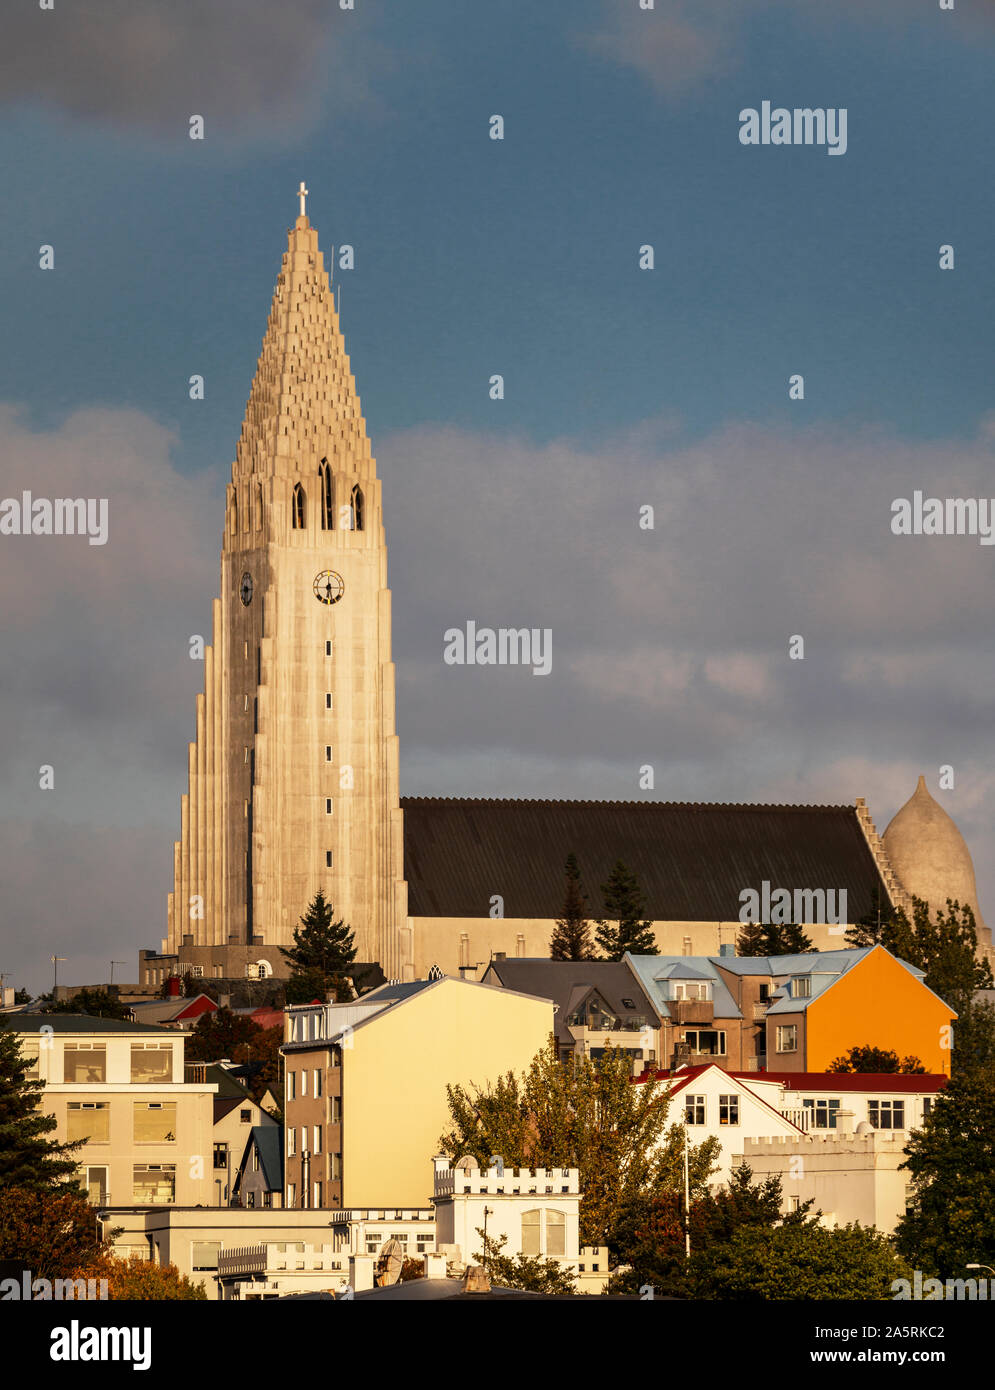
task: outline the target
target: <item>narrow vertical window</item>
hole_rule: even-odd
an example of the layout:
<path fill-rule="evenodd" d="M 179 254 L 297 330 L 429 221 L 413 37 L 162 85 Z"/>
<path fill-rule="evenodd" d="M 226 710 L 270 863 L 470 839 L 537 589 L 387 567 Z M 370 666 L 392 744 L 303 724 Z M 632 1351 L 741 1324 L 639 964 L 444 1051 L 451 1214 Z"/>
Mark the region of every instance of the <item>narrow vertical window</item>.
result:
<path fill-rule="evenodd" d="M 325 645 L 325 653 L 326 657 L 332 657 L 332 644 L 331 640 L 326 640 Z"/>
<path fill-rule="evenodd" d="M 326 710 L 332 710 L 332 695 L 330 692 L 326 692 L 325 701 L 325 706 Z"/>
<path fill-rule="evenodd" d="M 255 524 L 257 529 L 262 528 L 263 512 L 263 493 L 261 484 L 257 484 L 256 491 Z"/>
<path fill-rule="evenodd" d="M 327 763 L 332 761 L 332 745 L 325 745 L 325 759 Z"/>
<path fill-rule="evenodd" d="M 326 812 L 327 816 L 332 814 L 332 798 L 326 798 Z"/>
<path fill-rule="evenodd" d="M 333 865 L 333 854 L 330 850 L 326 852 L 326 867 L 331 868 Z"/>
<path fill-rule="evenodd" d="M 364 528 L 364 516 L 365 506 L 363 493 L 359 486 L 355 485 L 352 490 L 351 499 L 352 528 L 361 532 Z"/>
<path fill-rule="evenodd" d="M 292 529 L 305 529 L 305 507 L 306 501 L 304 491 L 300 483 L 294 485 L 292 497 Z"/>
<path fill-rule="evenodd" d="M 334 530 L 334 481 L 327 459 L 323 459 L 319 467 L 319 474 L 321 485 L 321 529 L 326 530 Z"/>

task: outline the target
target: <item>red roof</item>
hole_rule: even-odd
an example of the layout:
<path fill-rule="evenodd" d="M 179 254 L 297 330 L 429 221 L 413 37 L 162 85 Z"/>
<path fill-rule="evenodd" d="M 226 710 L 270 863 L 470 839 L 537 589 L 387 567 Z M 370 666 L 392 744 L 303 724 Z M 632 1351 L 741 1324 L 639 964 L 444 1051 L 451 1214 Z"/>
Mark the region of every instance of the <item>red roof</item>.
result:
<path fill-rule="evenodd" d="M 935 1093 L 947 1085 L 949 1078 L 943 1074 L 869 1073 L 783 1072 L 765 1071 L 759 1072 L 726 1071 L 730 1077 L 750 1083 L 769 1081 L 783 1084 L 786 1090 L 849 1092 Z M 673 1080 L 672 1090 L 675 1094 L 715 1062 L 673 1071 L 644 1072 L 636 1081 L 646 1081 L 652 1076 L 659 1080 Z"/>
<path fill-rule="evenodd" d="M 217 1003 L 204 994 L 200 994 L 188 1003 L 173 1016 L 173 1022 L 197 1017 L 209 1011 L 216 1011 L 218 1007 Z"/>
<path fill-rule="evenodd" d="M 252 1011 L 249 1017 L 262 1028 L 266 1029 L 283 1026 L 284 1016 L 283 1010 L 265 1006 L 261 1006 Z"/>
<path fill-rule="evenodd" d="M 932 1093 L 944 1088 L 950 1079 L 944 1074 L 873 1073 L 777 1072 L 760 1073 L 730 1073 L 745 1079 L 767 1079 L 783 1083 L 788 1090 L 815 1090 L 857 1092 L 863 1091 L 923 1093 Z"/>

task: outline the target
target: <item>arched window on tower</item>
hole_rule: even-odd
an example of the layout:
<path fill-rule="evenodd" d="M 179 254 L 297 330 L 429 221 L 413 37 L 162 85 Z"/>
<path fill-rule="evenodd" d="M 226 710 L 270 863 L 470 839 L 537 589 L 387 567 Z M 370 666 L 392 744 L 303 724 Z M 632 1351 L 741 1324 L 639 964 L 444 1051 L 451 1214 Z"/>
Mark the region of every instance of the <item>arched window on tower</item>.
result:
<path fill-rule="evenodd" d="M 237 489 L 233 487 L 230 512 L 230 529 L 232 534 L 236 534 L 238 527 L 238 508 Z"/>
<path fill-rule="evenodd" d="M 300 483 L 294 485 L 292 497 L 292 529 L 305 529 L 305 510 L 306 500 L 304 491 Z"/>
<path fill-rule="evenodd" d="M 351 497 L 352 528 L 361 532 L 364 528 L 364 514 L 365 506 L 363 493 L 359 486 L 355 485 L 352 490 Z"/>
<path fill-rule="evenodd" d="M 256 502 L 255 521 L 256 529 L 262 528 L 263 512 L 263 496 L 262 483 L 256 484 Z"/>
<path fill-rule="evenodd" d="M 321 483 L 321 526 L 323 530 L 334 530 L 334 480 L 327 459 L 323 459 L 319 467 L 319 472 Z"/>

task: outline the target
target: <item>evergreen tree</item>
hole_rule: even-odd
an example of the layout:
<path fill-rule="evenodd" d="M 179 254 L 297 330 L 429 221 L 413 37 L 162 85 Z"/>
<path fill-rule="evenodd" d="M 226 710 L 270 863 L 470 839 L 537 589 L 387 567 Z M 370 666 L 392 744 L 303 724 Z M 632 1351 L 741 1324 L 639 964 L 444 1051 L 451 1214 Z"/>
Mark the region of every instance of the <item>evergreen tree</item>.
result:
<path fill-rule="evenodd" d="M 967 1263 L 995 1264 L 995 1094 L 988 1076 L 972 1071 L 954 1075 L 946 1088 L 937 1095 L 930 1115 L 922 1128 L 909 1135 L 904 1166 L 912 1174 L 912 1196 L 895 1233 L 897 1247 L 912 1265 L 941 1278 L 964 1277 Z"/>
<path fill-rule="evenodd" d="M 575 853 L 569 853 L 565 866 L 565 882 L 564 903 L 561 918 L 557 920 L 550 944 L 551 959 L 576 961 L 591 960 L 593 956 L 590 938 L 590 929 L 586 914 L 587 900 L 582 888 L 579 868 Z"/>
<path fill-rule="evenodd" d="M 601 886 L 604 906 L 604 917 L 598 920 L 596 934 L 597 944 L 607 960 L 620 961 L 627 952 L 636 955 L 655 955 L 659 953 L 650 923 L 645 917 L 645 902 L 635 874 L 619 860 L 612 870 L 607 882 Z"/>
<path fill-rule="evenodd" d="M 42 1008 L 42 1012 L 52 1014 L 68 1014 L 122 1020 L 128 1020 L 131 1016 L 131 1010 L 121 1002 L 117 994 L 106 989 L 97 989 L 83 988 L 73 998 L 47 1002 Z"/>
<path fill-rule="evenodd" d="M 356 952 L 353 933 L 343 920 L 333 921 L 333 909 L 320 888 L 300 921 L 300 925 L 294 929 L 292 948 L 278 948 L 291 968 L 292 977 L 320 970 L 325 982 L 326 990 L 334 991 L 336 999 L 348 1000 L 353 997 L 344 978 L 355 960 Z"/>
<path fill-rule="evenodd" d="M 904 908 L 884 908 L 879 895 L 869 914 L 847 932 L 847 944 L 851 946 L 883 945 L 891 954 L 925 971 L 925 984 L 960 1014 L 967 1009 L 976 990 L 995 987 L 988 961 L 978 959 L 976 922 L 971 907 L 948 899 L 944 909 L 937 909 L 932 917 L 929 903 L 914 897 L 911 922 Z"/>
<path fill-rule="evenodd" d="M 769 924 L 748 922 L 744 924 L 736 942 L 736 954 L 742 957 L 759 957 L 813 953 L 816 949 L 798 924 Z"/>
<path fill-rule="evenodd" d="M 58 1126 L 55 1117 L 44 1113 L 40 1107 L 44 1083 L 27 1078 L 28 1061 L 21 1054 L 19 1035 L 4 1027 L 0 1018 L 0 1188 L 16 1188 L 23 1191 L 67 1193 L 77 1193 L 80 1185 L 75 1177 L 78 1161 L 75 1156 L 83 1141 L 60 1143 L 47 1137 Z"/>

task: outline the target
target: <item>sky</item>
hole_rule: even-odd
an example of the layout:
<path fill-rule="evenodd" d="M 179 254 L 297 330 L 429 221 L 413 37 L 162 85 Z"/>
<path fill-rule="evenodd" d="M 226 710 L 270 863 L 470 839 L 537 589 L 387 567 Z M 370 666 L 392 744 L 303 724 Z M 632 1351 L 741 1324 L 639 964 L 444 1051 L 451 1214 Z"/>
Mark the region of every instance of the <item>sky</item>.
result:
<path fill-rule="evenodd" d="M 188 659 L 190 634 L 210 634 L 227 479 L 301 178 L 324 253 L 352 244 L 356 267 L 335 272 L 343 328 L 385 492 L 403 794 L 841 804 L 863 795 L 881 832 L 922 774 L 972 848 L 983 912 L 995 921 L 992 573 L 995 549 L 970 536 L 894 536 L 895 498 L 993 496 L 992 268 L 995 5 L 989 0 L 839 0 L 831 7 L 751 0 L 509 0 L 469 6 L 459 0 L 282 0 L 84 0 L 10 16 L 0 57 L 0 150 L 6 193 L 0 224 L 0 495 L 108 497 L 109 541 L 0 535 L 3 657 L 0 685 L 0 970 L 8 983 L 48 989 L 56 953 L 63 982 L 136 979 L 138 949 L 161 944 L 201 665 Z M 552 672 L 447 666 L 443 632 L 467 623 L 551 629 Z M 743 145 L 741 109 L 772 106 L 847 109 L 847 149 Z M 204 375 L 205 399 L 189 400 L 190 375 Z M 793 636 L 805 637 L 804 661 L 788 658 Z M 203 117 L 204 140 L 189 139 L 191 115 Z"/>

